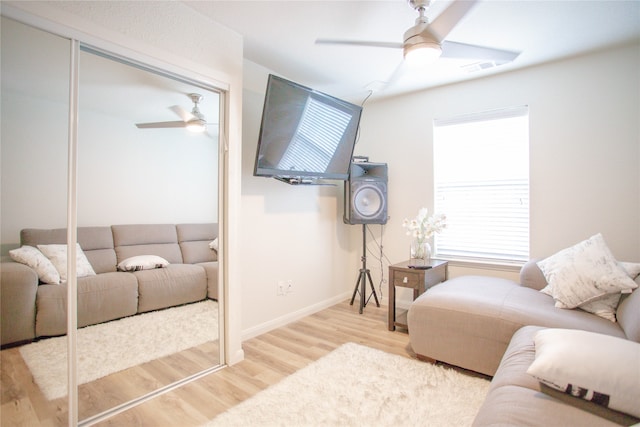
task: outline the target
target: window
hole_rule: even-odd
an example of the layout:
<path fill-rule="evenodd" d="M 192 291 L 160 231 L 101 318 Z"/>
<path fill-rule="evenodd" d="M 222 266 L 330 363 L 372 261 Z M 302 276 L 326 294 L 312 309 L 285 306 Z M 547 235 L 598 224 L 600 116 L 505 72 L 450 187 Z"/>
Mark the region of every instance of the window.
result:
<path fill-rule="evenodd" d="M 434 153 L 435 211 L 447 215 L 447 228 L 435 237 L 435 252 L 439 257 L 494 262 L 520 262 L 529 260 L 529 167 L 528 106 L 479 113 L 470 115 L 434 121 Z"/>

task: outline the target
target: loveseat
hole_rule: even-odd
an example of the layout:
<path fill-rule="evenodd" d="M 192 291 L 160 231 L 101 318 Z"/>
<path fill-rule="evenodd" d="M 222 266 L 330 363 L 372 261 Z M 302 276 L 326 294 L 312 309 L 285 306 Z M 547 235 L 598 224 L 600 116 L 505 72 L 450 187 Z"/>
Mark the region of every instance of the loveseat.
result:
<path fill-rule="evenodd" d="M 586 331 L 595 336 L 617 337 L 620 341 L 640 343 L 640 291 L 623 294 L 615 308 L 615 319 L 611 320 L 579 308 L 558 308 L 554 296 L 548 294 L 547 279 L 538 264 L 540 260 L 531 260 L 520 271 L 520 283 L 500 278 L 465 276 L 452 279 L 430 288 L 413 302 L 409 309 L 407 320 L 411 346 L 420 359 L 438 361 L 484 374 L 493 377 L 489 393 L 474 423 L 477 426 L 516 425 L 520 426 L 555 425 L 628 425 L 640 421 L 638 417 L 617 411 L 609 411 L 614 416 L 605 416 L 575 403 L 583 400 L 569 396 L 568 402 L 561 398 L 562 392 L 554 394 L 528 372 L 536 356 L 535 340 L 540 330 L 566 331 Z M 640 385 L 640 352 L 629 368 L 630 379 Z M 634 282 L 640 284 L 640 275 Z"/>
<path fill-rule="evenodd" d="M 91 273 L 77 278 L 78 298 L 78 326 L 83 327 L 137 314 L 207 299 L 218 300 L 218 255 L 212 243 L 217 242 L 218 226 L 214 223 L 200 224 L 129 224 L 78 228 L 77 236 L 79 256 L 84 256 L 90 265 Z M 3 257 L 0 273 L 1 319 L 1 342 L 3 346 L 49 336 L 65 335 L 67 326 L 67 286 L 64 280 L 59 284 L 45 284 L 31 266 Z M 66 244 L 66 229 L 23 229 L 20 234 L 21 248 L 35 248 L 39 246 Z M 147 259 L 163 261 L 148 265 Z"/>

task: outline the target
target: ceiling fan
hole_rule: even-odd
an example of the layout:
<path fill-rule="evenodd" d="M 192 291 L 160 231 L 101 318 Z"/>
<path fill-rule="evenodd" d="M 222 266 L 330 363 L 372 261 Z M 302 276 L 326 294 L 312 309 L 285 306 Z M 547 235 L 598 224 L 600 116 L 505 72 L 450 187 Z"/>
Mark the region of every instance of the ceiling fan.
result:
<path fill-rule="evenodd" d="M 403 49 L 404 58 L 409 62 L 415 61 L 423 63 L 433 61 L 440 57 L 488 61 L 492 61 L 494 66 L 499 65 L 513 61 L 520 53 L 444 40 L 450 32 L 475 4 L 477 0 L 455 0 L 430 24 L 426 14 L 432 0 L 408 0 L 409 5 L 419 13 L 414 25 L 404 33 L 404 42 L 359 41 L 334 39 L 317 39 L 315 44 L 347 45 Z"/>
<path fill-rule="evenodd" d="M 169 107 L 184 120 L 178 121 L 152 122 L 150 123 L 137 123 L 136 126 L 141 129 L 158 128 L 178 128 L 182 127 L 193 132 L 205 132 L 207 124 L 205 117 L 200 111 L 198 105 L 203 99 L 202 95 L 195 93 L 187 94 L 194 104 L 193 109 L 189 112 L 178 106 Z"/>

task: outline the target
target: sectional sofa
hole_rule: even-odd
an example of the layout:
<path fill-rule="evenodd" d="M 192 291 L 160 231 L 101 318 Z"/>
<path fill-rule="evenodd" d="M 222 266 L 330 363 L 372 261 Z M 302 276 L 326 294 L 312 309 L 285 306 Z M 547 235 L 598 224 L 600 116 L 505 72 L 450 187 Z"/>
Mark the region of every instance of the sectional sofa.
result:
<path fill-rule="evenodd" d="M 640 422 L 639 400 L 640 392 L 640 292 L 632 290 L 640 283 L 638 264 L 633 264 L 634 270 L 624 282 L 625 293 L 613 292 L 592 300 L 596 302 L 611 298 L 608 308 L 596 305 L 560 308 L 561 303 L 547 280 L 548 276 L 540 266 L 547 267 L 552 264 L 541 264 L 541 260 L 532 260 L 523 267 L 520 274 L 520 283 L 500 278 L 473 276 L 458 277 L 430 288 L 413 302 L 408 313 L 408 327 L 411 346 L 420 359 L 447 363 L 493 377 L 487 397 L 474 422 L 474 426 L 541 426 L 546 425 L 583 426 L 631 425 Z M 542 366 L 544 338 L 548 335 L 558 335 L 546 348 L 561 355 Z M 574 375 L 567 384 L 544 375 Z M 594 395 L 605 395 L 607 402 L 595 404 Z M 625 407 L 610 402 L 620 398 L 628 400 Z M 542 375 L 537 372 L 540 365 L 546 369 Z"/>
<path fill-rule="evenodd" d="M 137 314 L 207 299 L 218 299 L 218 257 L 216 245 L 219 227 L 214 223 L 200 224 L 129 224 L 78 228 L 77 235 L 79 261 L 86 260 L 91 265 L 86 267 L 78 262 L 78 316 L 78 326 L 82 327 Z M 65 335 L 67 326 L 67 286 L 64 278 L 58 283 L 44 283 L 38 264 L 34 267 L 4 257 L 0 268 L 1 340 L 2 346 L 28 341 L 41 337 Z M 53 248 L 66 243 L 66 229 L 25 229 L 20 232 L 21 248 Z"/>

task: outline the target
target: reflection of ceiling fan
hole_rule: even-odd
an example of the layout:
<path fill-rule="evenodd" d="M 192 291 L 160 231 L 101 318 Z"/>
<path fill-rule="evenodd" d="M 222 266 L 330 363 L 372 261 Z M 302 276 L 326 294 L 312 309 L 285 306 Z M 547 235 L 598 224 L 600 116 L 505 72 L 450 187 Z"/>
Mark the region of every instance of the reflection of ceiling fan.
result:
<path fill-rule="evenodd" d="M 202 95 L 194 93 L 188 94 L 194 104 L 194 106 L 191 112 L 189 112 L 178 106 L 169 107 L 184 120 L 180 121 L 155 122 L 149 123 L 139 123 L 135 125 L 139 128 L 170 128 L 183 127 L 194 132 L 205 132 L 207 123 L 204 116 L 200 111 L 197 104 L 202 101 L 203 97 Z"/>
<path fill-rule="evenodd" d="M 498 65 L 513 61 L 520 53 L 448 41 L 444 40 L 449 33 L 475 4 L 477 0 L 454 0 L 433 22 L 429 23 L 426 12 L 432 0 L 408 0 L 408 4 L 419 13 L 414 26 L 408 29 L 404 34 L 404 43 L 388 42 L 360 41 L 325 39 L 316 39 L 317 44 L 349 45 L 390 48 L 402 48 L 405 59 L 409 62 L 420 62 L 433 61 L 442 55 L 442 57 L 476 60 L 491 61 Z"/>

